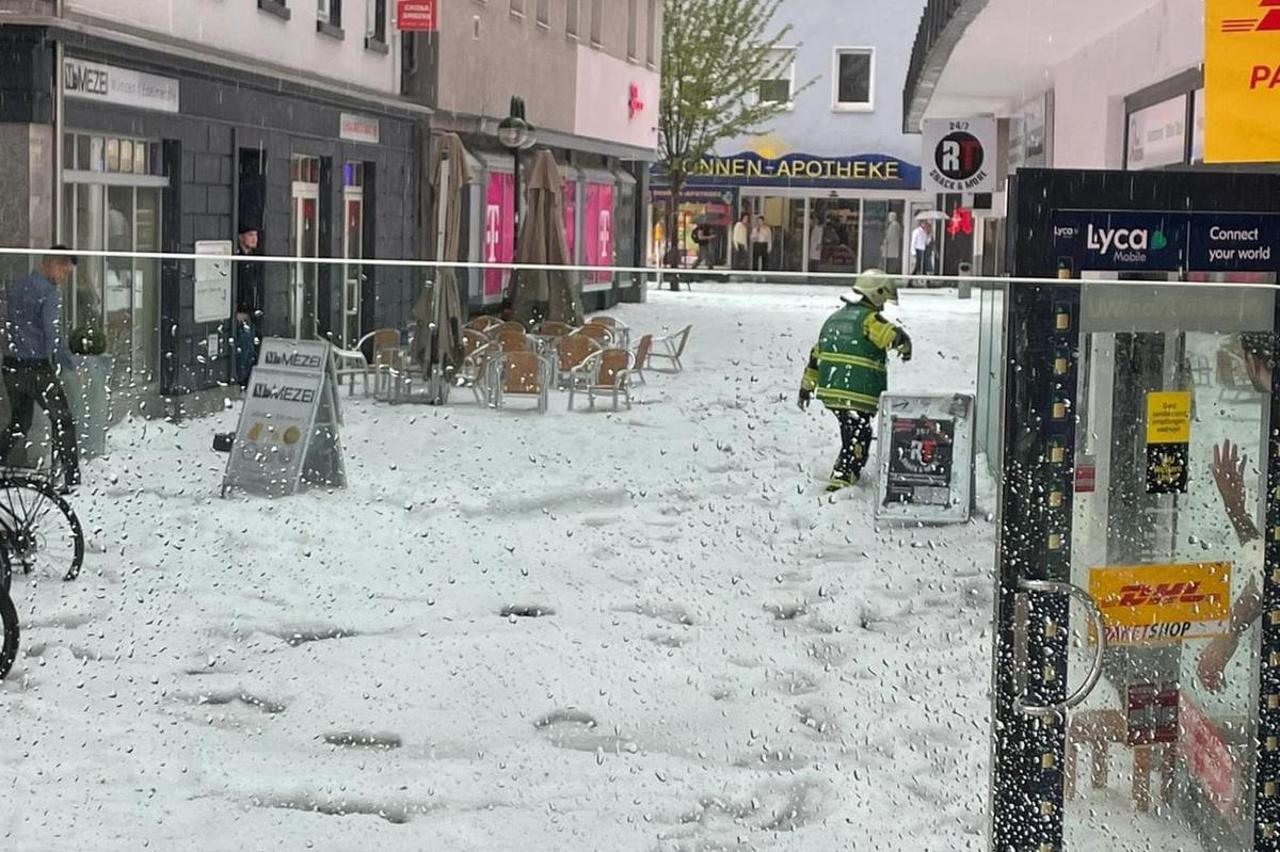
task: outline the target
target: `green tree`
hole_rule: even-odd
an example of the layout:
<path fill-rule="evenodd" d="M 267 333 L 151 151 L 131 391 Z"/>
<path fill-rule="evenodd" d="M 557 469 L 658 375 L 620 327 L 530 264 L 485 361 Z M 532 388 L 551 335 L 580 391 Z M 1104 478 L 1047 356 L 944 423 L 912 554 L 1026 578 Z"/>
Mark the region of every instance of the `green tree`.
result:
<path fill-rule="evenodd" d="M 782 0 L 675 0 L 666 4 L 663 37 L 659 126 L 659 161 L 669 180 L 671 196 L 666 225 L 669 248 L 664 265 L 675 266 L 680 251 L 676 226 L 683 187 L 701 159 L 712 153 L 717 143 L 737 137 L 764 133 L 772 119 L 787 107 L 787 102 L 768 98 L 762 90 L 762 81 L 780 78 L 790 63 L 790 57 L 776 50 L 792 29 L 790 25 L 775 27 L 774 18 Z M 808 83 L 793 89 L 792 96 L 807 87 Z M 672 289 L 679 288 L 673 276 Z"/>

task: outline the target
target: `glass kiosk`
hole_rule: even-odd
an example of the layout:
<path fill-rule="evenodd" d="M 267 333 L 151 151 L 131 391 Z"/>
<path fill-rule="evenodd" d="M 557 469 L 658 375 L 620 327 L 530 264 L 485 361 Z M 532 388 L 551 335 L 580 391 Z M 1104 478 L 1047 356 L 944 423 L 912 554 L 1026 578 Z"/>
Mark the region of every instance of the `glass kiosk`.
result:
<path fill-rule="evenodd" d="M 1005 304 L 1005 386 L 994 676 L 991 849 L 1248 850 L 1280 848 L 1280 469 L 1280 345 L 1277 341 L 1276 269 L 1280 269 L 1280 177 L 1184 173 L 1146 174 L 1023 170 L 1012 181 L 1010 266 L 1015 276 L 1058 281 L 1010 284 Z"/>

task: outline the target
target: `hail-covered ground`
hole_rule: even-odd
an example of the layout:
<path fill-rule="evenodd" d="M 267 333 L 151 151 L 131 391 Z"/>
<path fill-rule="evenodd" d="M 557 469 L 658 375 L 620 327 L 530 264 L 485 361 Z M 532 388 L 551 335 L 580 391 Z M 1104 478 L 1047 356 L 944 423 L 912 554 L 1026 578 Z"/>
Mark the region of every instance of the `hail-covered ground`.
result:
<path fill-rule="evenodd" d="M 613 311 L 639 335 L 694 327 L 681 374 L 650 373 L 631 410 L 569 411 L 560 392 L 542 417 L 517 400 L 506 410 L 487 410 L 460 393 L 444 408 L 343 398 L 349 487 L 276 500 L 218 496 L 225 457 L 210 451 L 211 435 L 234 426 L 238 402 L 222 416 L 183 422 L 128 422 L 111 431 L 109 456 L 90 463 L 76 503 L 90 538 L 84 573 L 73 584 L 14 578 L 23 631 L 21 656 L 0 691 L 0 847 L 9 850 L 79 849 L 680 850 L 749 849 L 977 849 L 985 847 L 992 553 L 991 486 L 980 472 L 976 519 L 958 527 L 875 528 L 871 484 L 829 498 L 822 490 L 837 448 L 836 421 L 818 406 L 803 415 L 794 402 L 805 358 L 838 289 L 712 284 Z M 915 360 L 891 365 L 891 389 L 935 394 L 974 390 L 978 303 L 936 291 L 908 293 L 895 311 L 915 338 Z"/>

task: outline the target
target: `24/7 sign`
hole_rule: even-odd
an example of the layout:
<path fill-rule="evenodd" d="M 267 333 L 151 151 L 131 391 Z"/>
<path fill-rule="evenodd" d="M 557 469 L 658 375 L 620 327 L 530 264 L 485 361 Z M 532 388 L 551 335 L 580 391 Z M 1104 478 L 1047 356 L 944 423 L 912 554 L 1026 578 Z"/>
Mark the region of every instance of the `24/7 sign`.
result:
<path fill-rule="evenodd" d="M 925 190 L 949 193 L 986 193 L 997 191 L 997 121 L 992 115 L 965 119 L 930 119 L 923 122 L 925 174 Z"/>
<path fill-rule="evenodd" d="M 1210 163 L 1267 162 L 1280 160 L 1280 3 L 1275 0 L 1205 0 L 1205 161 Z"/>

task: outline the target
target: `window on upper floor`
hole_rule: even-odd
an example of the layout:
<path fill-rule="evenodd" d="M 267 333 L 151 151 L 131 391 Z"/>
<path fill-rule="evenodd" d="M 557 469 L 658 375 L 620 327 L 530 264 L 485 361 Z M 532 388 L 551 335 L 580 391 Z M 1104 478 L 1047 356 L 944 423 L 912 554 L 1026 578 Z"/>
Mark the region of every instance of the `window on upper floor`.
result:
<path fill-rule="evenodd" d="M 658 8 L 658 0 L 648 0 L 646 18 L 646 60 L 649 66 L 654 66 L 656 61 L 658 32 L 657 26 Z"/>
<path fill-rule="evenodd" d="M 579 0 L 566 0 L 567 5 L 566 26 L 566 34 L 576 39 L 579 33 Z"/>
<path fill-rule="evenodd" d="M 759 81 L 757 91 L 759 100 L 763 102 L 771 102 L 789 105 L 792 103 L 795 76 L 796 48 L 777 48 L 769 51 L 763 69 L 764 76 Z"/>
<path fill-rule="evenodd" d="M 598 47 L 603 44 L 603 11 L 604 5 L 603 0 L 592 0 L 591 17 L 591 44 Z"/>
<path fill-rule="evenodd" d="M 510 11 L 513 16 L 523 17 L 525 13 L 525 0 L 510 0 Z"/>
<path fill-rule="evenodd" d="M 638 55 L 638 16 L 639 4 L 638 0 L 628 0 L 628 21 L 627 54 L 628 59 L 636 59 Z"/>
<path fill-rule="evenodd" d="M 537 23 L 543 27 L 549 27 L 550 5 L 550 0 L 537 0 L 537 6 L 536 17 Z"/>
<path fill-rule="evenodd" d="M 322 32 L 333 34 L 342 27 L 342 0 L 317 0 L 317 29 Z"/>
<path fill-rule="evenodd" d="M 874 48 L 837 48 L 834 55 L 833 72 L 833 109 L 837 111 L 871 111 L 874 107 Z"/>
<path fill-rule="evenodd" d="M 366 46 L 377 45 L 387 45 L 387 0 L 366 0 Z"/>

